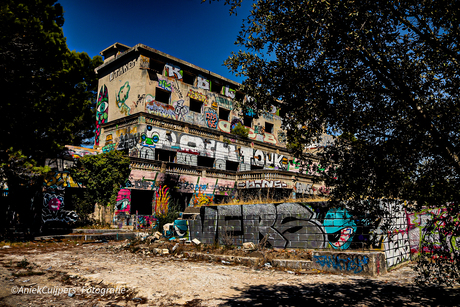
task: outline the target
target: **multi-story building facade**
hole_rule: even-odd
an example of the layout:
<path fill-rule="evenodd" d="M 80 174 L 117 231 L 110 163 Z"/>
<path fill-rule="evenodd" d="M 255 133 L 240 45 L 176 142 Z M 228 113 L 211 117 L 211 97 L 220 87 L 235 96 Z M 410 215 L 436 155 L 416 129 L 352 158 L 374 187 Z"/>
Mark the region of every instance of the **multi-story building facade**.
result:
<path fill-rule="evenodd" d="M 131 176 L 124 189 L 119 192 L 117 214 L 152 214 L 152 199 L 167 197 L 179 202 L 182 207 L 206 205 L 252 199 L 282 199 L 310 197 L 327 192 L 317 179 L 321 168 L 312 156 L 309 166 L 295 159 L 286 148 L 286 135 L 282 128 L 283 115 L 275 108 L 259 117 L 253 112 L 243 112 L 235 107 L 235 98 L 246 99 L 244 94 L 238 91 L 239 84 L 209 71 L 141 44 L 131 47 L 117 43 L 100 52 L 105 61 L 96 71 L 99 78 L 95 148 L 107 152 L 113 150 L 125 150 L 131 158 Z M 232 129 L 239 123 L 250 130 L 247 138 L 232 134 Z"/>

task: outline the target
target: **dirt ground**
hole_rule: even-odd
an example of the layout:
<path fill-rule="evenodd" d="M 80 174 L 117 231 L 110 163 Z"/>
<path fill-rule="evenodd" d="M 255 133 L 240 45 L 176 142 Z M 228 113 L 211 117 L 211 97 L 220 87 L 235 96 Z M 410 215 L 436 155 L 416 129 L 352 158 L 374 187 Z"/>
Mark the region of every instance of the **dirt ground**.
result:
<path fill-rule="evenodd" d="M 200 262 L 188 259 L 180 253 L 173 255 L 156 255 L 141 245 L 131 248 L 137 252 L 132 254 L 127 243 L 113 242 L 84 244 L 87 242 L 64 241 L 60 242 L 32 242 L 20 244 L 12 244 L 10 248 L 0 247 L 0 306 L 194 306 L 344 306 L 458 306 L 460 301 L 460 288 L 422 288 L 415 285 L 413 266 L 407 265 L 375 278 L 366 278 L 357 276 L 328 274 L 317 271 L 300 271 L 278 270 L 264 266 L 248 267 L 217 262 Z M 300 252 L 276 251 L 282 254 L 291 255 Z"/>

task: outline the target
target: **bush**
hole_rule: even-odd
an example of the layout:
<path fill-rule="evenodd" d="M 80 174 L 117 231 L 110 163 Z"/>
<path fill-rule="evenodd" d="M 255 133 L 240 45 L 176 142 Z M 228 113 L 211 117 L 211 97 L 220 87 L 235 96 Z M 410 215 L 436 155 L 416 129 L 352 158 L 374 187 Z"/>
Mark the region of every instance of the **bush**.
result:
<path fill-rule="evenodd" d="M 238 123 L 231 131 L 232 134 L 238 135 L 242 137 L 247 138 L 249 133 L 249 128 L 245 128 L 241 123 Z"/>

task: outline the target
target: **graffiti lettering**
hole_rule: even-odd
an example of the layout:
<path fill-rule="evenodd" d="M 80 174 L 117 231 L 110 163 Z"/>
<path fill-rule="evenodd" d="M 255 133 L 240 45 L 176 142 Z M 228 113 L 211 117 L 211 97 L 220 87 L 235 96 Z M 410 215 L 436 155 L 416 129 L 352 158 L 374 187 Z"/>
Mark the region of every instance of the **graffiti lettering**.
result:
<path fill-rule="evenodd" d="M 136 61 L 137 60 L 133 60 L 128 63 L 129 64 L 124 65 L 120 68 L 112 72 L 109 77 L 109 81 L 111 81 L 119 76 L 120 76 L 126 72 L 134 67 L 135 67 Z"/>
<path fill-rule="evenodd" d="M 361 256 L 351 257 L 346 255 L 344 256 L 340 255 L 330 256 L 318 256 L 314 256 L 316 263 L 319 263 L 321 267 L 327 266 L 329 268 L 333 268 L 338 270 L 342 270 L 351 271 L 356 274 L 362 272 L 367 265 L 369 258 L 366 256 Z"/>
<path fill-rule="evenodd" d="M 188 95 L 190 98 L 195 99 L 202 102 L 206 104 L 208 103 L 208 99 L 207 95 L 201 93 L 190 89 Z"/>

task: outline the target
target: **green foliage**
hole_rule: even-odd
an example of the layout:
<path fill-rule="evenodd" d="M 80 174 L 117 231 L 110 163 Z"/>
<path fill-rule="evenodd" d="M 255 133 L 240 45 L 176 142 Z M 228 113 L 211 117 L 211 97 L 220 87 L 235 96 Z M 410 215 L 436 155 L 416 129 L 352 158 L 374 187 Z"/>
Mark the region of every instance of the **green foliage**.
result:
<path fill-rule="evenodd" d="M 242 137 L 247 138 L 249 133 L 249 129 L 244 127 L 241 123 L 238 122 L 238 123 L 231 131 L 232 134 L 237 135 Z"/>
<path fill-rule="evenodd" d="M 448 202 L 454 204 L 449 214 L 457 214 L 460 210 L 460 161 L 459 157 L 460 139 L 459 63 L 460 53 L 460 14 L 455 1 L 324 1 L 320 0 L 291 2 L 276 0 L 258 0 L 254 5 L 250 15 L 244 23 L 236 42 L 240 49 L 226 60 L 227 67 L 237 75 L 246 77 L 240 90 L 255 98 L 252 106 L 256 111 L 267 109 L 267 102 L 287 112 L 283 122 L 289 142 L 299 143 L 292 147 L 301 156 L 298 144 L 307 145 L 324 132 L 337 136 L 335 145 L 327 148 L 321 153 L 322 165 L 335 164 L 337 180 L 328 177 L 328 185 L 334 185 L 332 196 L 338 200 L 352 200 L 394 198 L 407 200 L 409 208 L 444 207 Z M 438 266 L 427 275 L 451 276 L 458 282 L 460 278 L 448 272 L 458 270 L 460 252 L 449 253 L 445 266 Z M 357 209 L 375 212 L 380 209 L 371 200 L 365 207 Z M 447 278 L 431 278 L 428 282 L 443 283 Z M 241 0 L 226 0 L 236 8 Z M 436 258 L 443 249 L 435 249 L 431 255 Z M 427 262 L 436 266 L 438 260 Z M 446 219 L 447 227 L 453 220 Z M 360 202 L 349 202 L 357 206 Z"/>
<path fill-rule="evenodd" d="M 55 157 L 65 144 L 80 145 L 86 139 L 92 136 L 95 124 L 94 115 L 95 94 L 97 83 L 94 68 L 102 63 L 101 57 L 90 58 L 86 53 L 79 53 L 69 50 L 61 28 L 64 22 L 62 6 L 51 0 L 30 0 L 22 1 L 4 0 L 0 6 L 0 84 L 3 96 L 0 106 L 0 130 L 2 134 L 0 141 L 0 162 L 3 166 L 19 152 L 26 156 L 24 163 L 32 166 L 43 165 L 46 158 Z M 10 183 L 10 191 L 14 188 Z"/>
<path fill-rule="evenodd" d="M 77 160 L 77 166 L 70 170 L 71 175 L 74 180 L 82 184 L 85 188 L 84 199 L 87 204 L 96 204 L 107 206 L 113 209 L 115 205 L 118 192 L 121 186 L 125 183 L 129 176 L 130 172 L 130 160 L 119 151 L 113 151 L 97 155 L 87 155 Z"/>
<path fill-rule="evenodd" d="M 158 228 L 157 229 L 158 231 L 163 232 L 163 227 L 165 224 L 172 223 L 179 217 L 180 213 L 180 207 L 179 200 L 175 201 L 171 198 L 169 201 L 168 210 L 166 214 L 164 214 L 156 216 Z"/>

